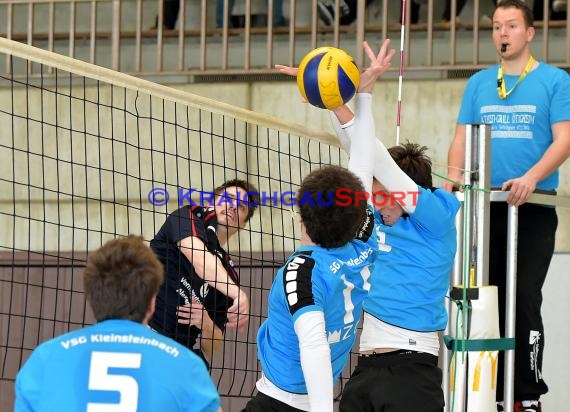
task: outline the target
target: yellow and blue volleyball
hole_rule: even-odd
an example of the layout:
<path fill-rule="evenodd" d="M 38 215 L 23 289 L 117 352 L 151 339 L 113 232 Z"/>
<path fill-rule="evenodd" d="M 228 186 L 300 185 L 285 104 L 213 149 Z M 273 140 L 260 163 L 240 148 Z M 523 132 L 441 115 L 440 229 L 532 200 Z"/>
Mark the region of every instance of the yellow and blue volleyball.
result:
<path fill-rule="evenodd" d="M 352 57 L 341 49 L 333 47 L 321 47 L 311 51 L 302 59 L 297 76 L 297 85 L 304 99 L 316 107 L 330 109 L 334 109 L 348 102 L 357 91 L 360 79 L 360 73 Z"/>

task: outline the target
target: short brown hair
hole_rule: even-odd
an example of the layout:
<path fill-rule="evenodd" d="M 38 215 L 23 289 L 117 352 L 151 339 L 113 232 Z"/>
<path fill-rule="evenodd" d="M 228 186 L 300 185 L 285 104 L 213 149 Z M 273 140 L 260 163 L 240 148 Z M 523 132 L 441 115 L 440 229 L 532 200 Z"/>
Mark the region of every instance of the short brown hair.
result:
<path fill-rule="evenodd" d="M 359 201 L 355 200 L 355 192 L 364 192 L 364 188 L 359 178 L 348 170 L 337 166 L 327 166 L 312 172 L 304 178 L 297 195 L 297 204 L 300 211 L 300 215 L 308 235 L 315 244 L 327 248 L 340 247 L 352 240 L 366 217 L 367 202 L 363 200 Z M 351 200 L 347 205 L 347 195 L 339 197 L 339 189 L 347 190 L 350 194 Z"/>
<path fill-rule="evenodd" d="M 427 155 L 427 147 L 415 143 L 405 142 L 405 143 L 389 148 L 388 151 L 398 166 L 403 171 L 418 185 L 429 190 L 432 186 L 432 164 L 431 160 Z"/>
<path fill-rule="evenodd" d="M 499 0 L 496 6 L 491 15 L 493 18 L 497 9 L 502 8 L 500 9 L 515 8 L 521 10 L 523 15 L 524 20 L 527 27 L 534 27 L 534 18 L 533 13 L 528 4 L 521 0 Z"/>
<path fill-rule="evenodd" d="M 157 294 L 164 277 L 163 266 L 150 248 L 145 245 L 141 236 L 132 236 L 110 240 L 94 252 L 89 254 L 84 272 L 84 286 L 87 300 L 90 304 L 97 322 L 109 319 L 126 319 L 138 322 L 143 322 L 152 298 Z"/>
<path fill-rule="evenodd" d="M 225 182 L 219 186 L 214 189 L 214 193 L 216 196 L 221 194 L 226 189 L 230 187 L 238 187 L 246 191 L 247 199 L 248 213 L 245 220 L 247 222 L 253 215 L 255 211 L 260 203 L 260 196 L 257 188 L 252 184 L 247 181 L 240 179 L 232 179 Z"/>

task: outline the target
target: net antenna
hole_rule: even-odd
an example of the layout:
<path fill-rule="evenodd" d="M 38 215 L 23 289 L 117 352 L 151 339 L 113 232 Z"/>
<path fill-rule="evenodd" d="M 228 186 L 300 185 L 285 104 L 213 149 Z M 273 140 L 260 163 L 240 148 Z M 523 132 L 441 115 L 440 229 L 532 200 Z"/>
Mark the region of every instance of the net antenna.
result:
<path fill-rule="evenodd" d="M 404 61 L 404 49 L 405 37 L 406 21 L 407 17 L 406 12 L 407 7 L 406 4 L 406 0 L 402 0 L 401 19 L 400 44 L 400 59 L 399 66 L 398 89 L 397 116 L 396 135 L 396 145 L 399 145 L 400 141 L 401 110 L 402 104 L 402 89 L 403 83 Z"/>

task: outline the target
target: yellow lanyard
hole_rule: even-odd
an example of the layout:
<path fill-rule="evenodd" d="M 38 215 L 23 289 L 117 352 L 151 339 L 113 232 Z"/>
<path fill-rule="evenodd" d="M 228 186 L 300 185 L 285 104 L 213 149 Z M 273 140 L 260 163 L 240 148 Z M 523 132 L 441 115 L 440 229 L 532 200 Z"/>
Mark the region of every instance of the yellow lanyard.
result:
<path fill-rule="evenodd" d="M 503 76 L 503 69 L 502 65 L 499 66 L 497 78 L 497 86 L 498 94 L 500 99 L 505 99 L 508 95 L 512 93 L 519 83 L 525 78 L 528 73 L 532 68 L 535 62 L 534 58 L 531 55 L 526 65 L 526 66 L 514 85 L 509 91 L 506 91 L 506 87 L 505 83 Z"/>

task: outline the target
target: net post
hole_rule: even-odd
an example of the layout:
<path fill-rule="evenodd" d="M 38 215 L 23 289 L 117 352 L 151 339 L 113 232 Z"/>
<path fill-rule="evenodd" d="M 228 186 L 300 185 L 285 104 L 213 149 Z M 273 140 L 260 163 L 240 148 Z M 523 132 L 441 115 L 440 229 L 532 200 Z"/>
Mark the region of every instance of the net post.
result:
<path fill-rule="evenodd" d="M 473 159 L 471 169 L 473 173 L 477 173 L 477 185 L 479 189 L 474 197 L 474 207 L 476 215 L 475 230 L 477 235 L 476 240 L 477 249 L 475 254 L 476 266 L 476 286 L 485 286 L 489 284 L 489 243 L 490 221 L 490 157 L 491 153 L 490 146 L 491 138 L 490 133 L 491 129 L 490 125 L 482 125 L 472 125 L 472 145 L 476 150 L 476 155 Z"/>
<path fill-rule="evenodd" d="M 458 198 L 464 202 L 456 217 L 457 237 L 458 248 L 451 277 L 452 285 L 460 285 L 459 289 L 469 289 L 489 285 L 489 244 L 490 222 L 490 125 L 466 125 L 465 136 L 464 191 L 457 194 Z M 444 350 L 443 364 L 445 368 L 444 373 L 444 380 L 445 412 L 451 410 L 451 405 L 456 400 L 459 404 L 453 404 L 453 410 L 458 411 L 469 410 L 468 405 L 470 367 L 466 361 L 459 362 L 456 355 L 454 363 L 455 371 L 450 368 L 452 357 L 450 352 Z M 450 335 L 453 320 L 451 316 L 446 331 L 446 335 Z M 463 379 L 455 379 L 450 376 L 451 372 L 462 374 Z M 450 299 L 448 314 L 452 314 L 454 302 Z M 461 342 L 467 342 L 470 336 L 458 336 Z M 464 328 L 471 325 L 471 319 L 467 323 L 463 318 Z M 467 307 L 463 307 L 461 311 L 466 312 L 471 311 Z M 451 385 L 462 385 L 454 387 L 452 395 Z M 474 403 L 485 402 L 484 400 L 476 400 Z M 464 346 L 462 350 L 468 350 Z M 451 350 L 458 346 L 454 345 Z"/>
<path fill-rule="evenodd" d="M 507 238 L 507 260 L 505 316 L 505 337 L 514 339 L 515 335 L 516 307 L 517 258 L 518 226 L 518 207 L 508 205 Z M 514 362 L 515 350 L 505 350 L 504 361 L 504 392 L 503 397 L 505 411 L 513 410 L 514 404 Z"/>

